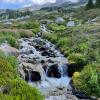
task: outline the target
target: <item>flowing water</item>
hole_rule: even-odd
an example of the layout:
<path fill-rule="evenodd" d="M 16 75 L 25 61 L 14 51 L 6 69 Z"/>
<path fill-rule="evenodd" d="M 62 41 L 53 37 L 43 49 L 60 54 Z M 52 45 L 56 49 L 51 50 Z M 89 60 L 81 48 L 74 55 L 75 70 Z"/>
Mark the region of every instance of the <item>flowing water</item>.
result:
<path fill-rule="evenodd" d="M 19 39 L 20 47 L 20 54 L 18 58 L 20 62 L 20 64 L 19 71 L 22 78 L 27 80 L 27 81 L 29 85 L 37 87 L 44 95 L 46 95 L 51 92 L 52 92 L 52 89 L 63 88 L 67 88 L 69 85 L 70 79 L 67 75 L 67 66 L 68 62 L 67 60 L 57 47 L 53 44 L 47 40 L 43 39 L 40 37 L 35 37 L 31 38 L 25 38 Z M 39 76 L 35 76 L 33 71 L 38 72 L 37 75 Z M 33 80 L 30 78 L 35 77 L 36 79 L 35 81 L 33 78 Z M 46 100 L 55 100 L 50 98 Z M 40 77 L 39 75 L 40 73 Z"/>

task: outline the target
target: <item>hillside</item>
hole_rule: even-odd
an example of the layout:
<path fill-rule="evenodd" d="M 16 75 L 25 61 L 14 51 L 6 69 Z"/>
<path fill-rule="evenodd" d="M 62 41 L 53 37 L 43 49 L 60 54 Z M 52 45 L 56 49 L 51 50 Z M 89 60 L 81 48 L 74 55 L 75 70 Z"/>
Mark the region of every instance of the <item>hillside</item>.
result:
<path fill-rule="evenodd" d="M 24 8 L 20 10 L 0 10 L 0 100 L 99 100 L 100 98 L 100 12 L 100 8 L 95 4 L 91 7 L 87 9 L 86 0 L 81 0 L 77 3 L 67 2 L 67 3 L 63 0 L 58 0 L 56 3 L 52 4 L 43 5 L 41 9 L 33 11 L 28 8 Z"/>

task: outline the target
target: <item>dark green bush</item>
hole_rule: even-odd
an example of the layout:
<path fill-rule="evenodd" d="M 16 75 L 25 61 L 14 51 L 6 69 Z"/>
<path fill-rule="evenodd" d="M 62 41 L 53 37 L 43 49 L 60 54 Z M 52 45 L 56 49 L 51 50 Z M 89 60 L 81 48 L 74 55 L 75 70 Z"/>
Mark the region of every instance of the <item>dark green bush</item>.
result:
<path fill-rule="evenodd" d="M 19 79 L 18 79 L 11 81 L 11 83 L 9 85 L 10 91 L 7 93 L 10 95 L 19 97 L 19 99 L 17 100 L 44 100 L 44 98 L 41 94 L 37 89 L 33 87 L 34 88 L 31 87 L 25 82 Z"/>
<path fill-rule="evenodd" d="M 18 48 L 19 45 L 16 39 L 14 38 L 16 37 L 8 36 L 6 39 L 11 46 L 17 48 Z"/>
<path fill-rule="evenodd" d="M 91 95 L 94 96 L 100 97 L 100 87 L 99 80 L 99 76 L 96 71 L 96 67 L 95 69 L 96 65 L 92 64 L 90 65 L 85 66 L 83 70 L 82 70 L 78 76 L 78 77 L 73 76 L 73 83 L 76 88 L 77 89 L 84 92 L 85 93 L 91 96 Z"/>
<path fill-rule="evenodd" d="M 77 53 L 73 53 L 68 56 L 68 60 L 70 64 L 73 63 L 77 64 L 78 66 L 82 66 L 86 65 L 86 57 L 85 59 L 84 55 Z"/>

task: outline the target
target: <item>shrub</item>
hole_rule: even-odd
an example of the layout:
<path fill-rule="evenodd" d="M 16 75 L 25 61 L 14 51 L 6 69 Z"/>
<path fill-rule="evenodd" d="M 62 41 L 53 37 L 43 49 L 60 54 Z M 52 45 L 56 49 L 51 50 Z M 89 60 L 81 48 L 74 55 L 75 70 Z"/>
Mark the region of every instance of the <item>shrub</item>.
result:
<path fill-rule="evenodd" d="M 73 77 L 72 76 L 73 83 L 75 87 L 80 85 L 78 84 L 80 83 L 78 79 L 80 77 L 80 73 L 78 72 L 74 72 Z"/>
<path fill-rule="evenodd" d="M 84 92 L 85 93 L 89 95 L 96 96 L 98 96 L 99 98 L 100 94 L 100 90 L 99 77 L 96 71 L 95 65 L 92 64 L 90 65 L 85 66 L 83 70 L 82 70 L 78 76 L 75 76 L 75 73 L 74 75 L 72 79 L 73 79 L 73 83 L 76 88 L 77 89 Z"/>
<path fill-rule="evenodd" d="M 54 31 L 63 31 L 67 28 L 63 25 L 58 25 L 54 23 L 52 23 L 48 25 L 49 28 Z"/>
<path fill-rule="evenodd" d="M 30 31 L 21 31 L 20 33 L 19 31 L 20 37 L 21 38 L 28 38 L 34 36 L 34 35 L 35 34 Z"/>
<path fill-rule="evenodd" d="M 10 92 L 9 90 L 7 94 L 18 97 L 20 98 L 17 100 L 44 100 L 44 98 L 41 94 L 37 89 L 33 87 L 34 88 L 31 87 L 25 82 L 19 79 L 15 79 L 17 80 L 10 81 L 12 82 L 8 85 L 9 87 Z"/>
<path fill-rule="evenodd" d="M 10 64 L 11 63 L 9 63 L 3 59 L 0 58 L 0 86 L 4 85 L 5 84 L 16 77 L 16 73 L 13 68 Z"/>
<path fill-rule="evenodd" d="M 44 100 L 44 98 L 39 91 L 35 88 L 30 87 L 26 82 L 20 79 L 19 79 L 18 75 L 15 70 L 15 67 L 16 69 L 18 63 L 17 62 L 16 58 L 12 56 L 5 56 L 1 51 L 0 56 L 0 88 L 3 87 L 4 87 L 4 90 L 1 90 L 0 93 L 0 100 Z"/>
<path fill-rule="evenodd" d="M 17 41 L 14 37 L 10 36 L 9 35 L 6 39 L 11 46 L 14 47 L 18 48 L 18 46 L 19 46 Z"/>
<path fill-rule="evenodd" d="M 68 60 L 70 64 L 73 63 L 77 64 L 78 66 L 82 66 L 86 64 L 86 57 L 85 59 L 84 55 L 77 53 L 73 53 L 68 56 Z"/>
<path fill-rule="evenodd" d="M 10 80 L 9 84 L 8 84 L 4 87 L 6 87 L 6 92 L 2 93 L 0 93 L 0 100 L 44 100 L 44 96 L 42 95 L 41 95 L 40 91 L 39 91 L 35 88 L 34 87 L 30 87 L 27 83 L 22 80 L 18 79 L 15 79 L 11 81 Z"/>
<path fill-rule="evenodd" d="M 59 39 L 57 44 L 59 44 L 57 45 L 61 47 L 67 44 L 67 41 L 69 41 L 68 38 L 64 37 L 64 38 Z"/>
<path fill-rule="evenodd" d="M 57 43 L 58 39 L 58 36 L 55 34 L 51 34 L 47 33 L 49 34 L 45 33 L 43 34 L 43 38 L 45 38 L 49 40 L 54 43 Z"/>

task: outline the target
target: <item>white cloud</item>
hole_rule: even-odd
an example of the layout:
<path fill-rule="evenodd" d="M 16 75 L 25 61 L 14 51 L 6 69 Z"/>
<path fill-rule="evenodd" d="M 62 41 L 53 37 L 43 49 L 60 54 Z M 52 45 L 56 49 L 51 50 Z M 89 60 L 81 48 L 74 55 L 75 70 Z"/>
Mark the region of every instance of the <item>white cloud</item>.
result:
<path fill-rule="evenodd" d="M 8 3 L 25 3 L 29 2 L 37 4 L 44 4 L 50 2 L 51 3 L 55 3 L 57 1 L 55 0 L 0 0 L 1 2 Z M 67 1 L 77 2 L 79 0 L 64 0 Z"/>
<path fill-rule="evenodd" d="M 16 2 L 21 3 L 27 1 L 25 0 L 1 0 L 1 2 L 8 3 L 18 3 Z"/>
<path fill-rule="evenodd" d="M 79 0 L 69 0 L 69 1 L 72 1 L 72 2 L 78 2 Z M 68 0 L 67 0 L 68 1 Z"/>
<path fill-rule="evenodd" d="M 43 4 L 50 2 L 51 3 L 55 3 L 57 1 L 55 0 L 29 0 L 36 4 L 42 5 Z"/>

